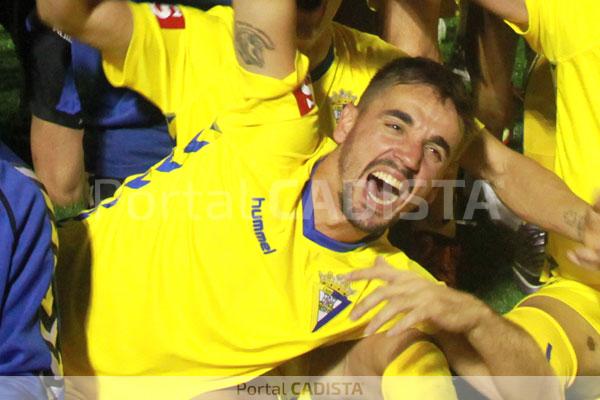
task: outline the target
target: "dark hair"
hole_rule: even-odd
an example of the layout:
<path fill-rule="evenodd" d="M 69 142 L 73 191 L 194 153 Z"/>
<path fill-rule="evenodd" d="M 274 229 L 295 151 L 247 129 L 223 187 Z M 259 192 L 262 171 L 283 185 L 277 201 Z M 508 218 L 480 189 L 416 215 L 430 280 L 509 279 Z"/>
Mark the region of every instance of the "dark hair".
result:
<path fill-rule="evenodd" d="M 421 84 L 431 86 L 438 94 L 441 101 L 450 100 L 454 105 L 463 125 L 463 138 L 460 149 L 464 149 L 476 131 L 475 126 L 471 99 L 461 78 L 446 67 L 429 59 L 418 57 L 404 57 L 393 60 L 379 70 L 372 79 L 362 96 L 358 108 L 364 108 L 386 88 L 401 84 Z"/>

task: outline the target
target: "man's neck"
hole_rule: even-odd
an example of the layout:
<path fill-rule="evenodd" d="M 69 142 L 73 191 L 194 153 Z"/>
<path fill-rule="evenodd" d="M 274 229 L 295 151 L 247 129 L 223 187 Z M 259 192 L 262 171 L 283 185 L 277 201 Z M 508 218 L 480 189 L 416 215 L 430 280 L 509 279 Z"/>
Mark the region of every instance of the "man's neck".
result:
<path fill-rule="evenodd" d="M 326 58 L 330 48 L 333 44 L 333 25 L 329 26 L 318 39 L 311 45 L 301 42 L 299 44 L 300 51 L 309 58 L 310 62 L 310 66 L 311 70 L 315 68 L 321 64 Z"/>
<path fill-rule="evenodd" d="M 338 161 L 339 151 L 334 151 L 329 155 L 317 166 L 312 179 L 312 190 L 311 194 L 314 213 L 314 221 L 316 230 L 330 238 L 341 242 L 350 243 L 358 242 L 365 238 L 368 234 L 352 225 L 342 211 L 339 194 L 341 178 L 339 174 Z"/>

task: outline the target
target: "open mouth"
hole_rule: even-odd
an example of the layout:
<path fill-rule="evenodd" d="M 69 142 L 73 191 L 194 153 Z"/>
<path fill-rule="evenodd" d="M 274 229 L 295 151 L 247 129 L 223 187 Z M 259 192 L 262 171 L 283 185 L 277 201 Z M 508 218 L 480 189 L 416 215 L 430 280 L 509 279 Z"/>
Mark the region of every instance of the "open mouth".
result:
<path fill-rule="evenodd" d="M 367 177 L 367 196 L 378 205 L 387 206 L 392 204 L 399 199 L 404 188 L 404 184 L 396 178 L 388 173 L 381 171 L 377 171 L 370 173 Z"/>

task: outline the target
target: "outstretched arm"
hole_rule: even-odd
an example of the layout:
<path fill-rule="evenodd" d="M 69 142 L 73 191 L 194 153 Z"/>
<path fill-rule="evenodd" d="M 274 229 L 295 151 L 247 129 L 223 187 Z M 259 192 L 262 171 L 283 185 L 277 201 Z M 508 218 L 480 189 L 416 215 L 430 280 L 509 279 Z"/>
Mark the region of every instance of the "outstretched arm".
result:
<path fill-rule="evenodd" d="M 488 180 L 502 201 L 522 219 L 585 244 L 585 248 L 580 251 L 581 263 L 597 267 L 600 263 L 600 230 L 596 227 L 600 221 L 600 203 L 592 206 L 576 196 L 560 178 L 534 161 L 508 148 L 488 132 L 484 131 L 471 144 L 462 157 L 461 164 L 472 175 Z"/>
<path fill-rule="evenodd" d="M 248 71 L 277 78 L 284 78 L 295 70 L 296 36 L 296 5 L 294 0 L 234 0 L 233 4 L 235 16 L 235 45 L 238 61 Z"/>
<path fill-rule="evenodd" d="M 448 334 L 457 336 L 466 342 L 480 358 L 471 360 L 476 371 L 488 371 L 492 377 L 514 376 L 509 385 L 501 379 L 493 379 L 496 388 L 503 398 L 561 398 L 559 382 L 552 377 L 553 373 L 543 354 L 531 336 L 523 330 L 494 312 L 483 303 L 472 296 L 431 282 L 410 271 L 400 271 L 387 264 L 382 258 L 378 259 L 373 267 L 352 272 L 348 277 L 350 281 L 378 279 L 388 283 L 376 290 L 355 307 L 350 318 L 359 319 L 370 310 L 382 303 L 386 304 L 367 326 L 365 334 L 373 333 L 400 314 L 404 314 L 403 318 L 389 330 L 388 336 L 399 334 L 420 323 L 426 323 L 438 332 L 433 335 Z M 547 380 L 536 380 L 532 384 L 526 380 L 521 382 L 517 377 L 548 376 Z"/>
<path fill-rule="evenodd" d="M 72 0 L 37 0 L 37 11 L 41 20 L 48 25 L 60 31 L 100 50 L 104 58 L 116 65 L 121 65 L 125 58 L 132 34 L 133 26 L 133 20 L 126 1 Z"/>

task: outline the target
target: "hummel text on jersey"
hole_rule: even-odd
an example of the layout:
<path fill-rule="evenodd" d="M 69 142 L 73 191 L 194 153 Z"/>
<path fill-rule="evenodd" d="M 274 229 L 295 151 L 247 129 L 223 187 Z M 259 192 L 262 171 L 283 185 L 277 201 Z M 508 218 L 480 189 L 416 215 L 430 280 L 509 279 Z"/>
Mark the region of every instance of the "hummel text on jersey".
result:
<path fill-rule="evenodd" d="M 273 253 L 277 250 L 272 248 L 268 243 L 264 231 L 264 225 L 262 215 L 262 206 L 265 199 L 263 198 L 252 198 L 252 208 L 251 210 L 252 224 L 255 235 L 260 245 L 261 249 L 264 254 L 269 254 Z"/>

